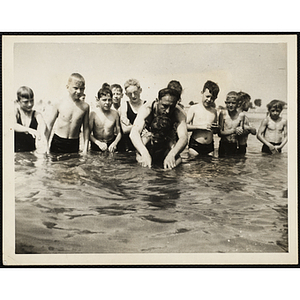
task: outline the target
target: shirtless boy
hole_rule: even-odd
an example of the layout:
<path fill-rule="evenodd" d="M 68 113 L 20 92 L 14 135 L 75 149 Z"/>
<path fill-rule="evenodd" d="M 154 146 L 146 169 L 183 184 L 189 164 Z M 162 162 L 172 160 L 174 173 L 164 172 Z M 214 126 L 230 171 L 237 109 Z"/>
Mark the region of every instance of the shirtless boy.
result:
<path fill-rule="evenodd" d="M 237 128 L 241 125 L 242 120 L 238 111 L 237 110 L 237 93 L 232 91 L 227 94 L 225 103 L 226 105 L 226 109 L 221 111 L 219 116 L 220 134 L 221 139 L 219 145 L 219 157 L 229 156 L 236 155 L 237 151 Z"/>
<path fill-rule="evenodd" d="M 166 169 L 172 169 L 178 165 L 181 161 L 180 154 L 184 149 L 186 147 L 188 138 L 185 113 L 183 111 L 177 104 L 180 98 L 180 94 L 174 89 L 165 88 L 159 91 L 158 98 L 157 100 L 147 102 L 141 107 L 135 120 L 130 135 L 131 140 L 138 152 L 137 159 L 142 165 L 142 166 L 151 168 L 153 160 L 155 160 L 155 153 L 150 153 L 151 151 L 144 143 L 141 135 L 145 125 L 150 133 L 153 121 L 159 117 L 166 117 L 170 119 L 172 129 L 169 133 L 170 141 L 166 150 L 162 158 L 162 166 Z M 167 127 L 171 125 L 162 120 L 162 123 L 167 123 L 162 127 Z M 159 147 L 165 147 L 165 143 L 161 143 Z M 172 140 L 173 130 L 176 135 Z M 156 146 L 156 152 L 159 150 Z"/>
<path fill-rule="evenodd" d="M 111 109 L 112 105 L 112 99 L 113 95 L 111 90 L 108 88 L 101 88 L 98 92 L 96 99 L 96 110 L 91 112 L 89 120 L 90 135 L 91 145 L 91 150 L 98 151 L 104 151 L 115 152 L 117 145 L 121 138 L 121 131 L 120 126 L 119 115 L 117 111 Z"/>
<path fill-rule="evenodd" d="M 217 121 L 217 113 L 214 102 L 217 98 L 219 92 L 219 88 L 217 84 L 211 81 L 207 81 L 204 85 L 202 92 L 201 90 L 202 98 L 202 102 L 199 103 L 190 107 L 187 116 L 187 127 L 188 131 L 192 131 L 189 143 L 189 153 L 191 156 L 206 155 L 214 151 L 213 133 L 217 133 L 218 128 Z"/>
<path fill-rule="evenodd" d="M 245 155 L 246 153 L 248 136 L 251 132 L 252 135 L 256 135 L 256 129 L 250 124 L 249 120 L 245 114 L 246 113 L 243 113 L 248 111 L 250 107 L 250 102 L 251 98 L 249 94 L 242 92 L 238 92 L 237 95 L 237 110 L 242 121 L 240 125 L 236 130 L 238 135 L 237 137 L 238 141 L 238 145 L 237 154 L 241 155 Z"/>
<path fill-rule="evenodd" d="M 51 143 L 50 152 L 57 153 L 74 153 L 79 152 L 79 137 L 81 126 L 83 126 L 83 139 L 84 143 L 83 150 L 83 155 L 87 152 L 89 137 L 89 105 L 80 99 L 84 95 L 85 85 L 85 80 L 79 73 L 73 73 L 69 78 L 67 85 L 67 88 L 69 95 L 62 100 L 61 102 L 54 105 L 52 115 L 49 122 L 49 132 L 51 132 L 55 122 L 54 133 Z"/>
<path fill-rule="evenodd" d="M 258 130 L 257 136 L 258 140 L 259 140 L 263 143 L 262 152 L 271 154 L 280 153 L 282 149 L 287 142 L 287 120 L 281 117 L 280 115 L 284 107 L 285 103 L 279 100 L 272 100 L 267 106 L 268 110 L 268 114 L 266 118 L 262 120 L 262 122 Z"/>

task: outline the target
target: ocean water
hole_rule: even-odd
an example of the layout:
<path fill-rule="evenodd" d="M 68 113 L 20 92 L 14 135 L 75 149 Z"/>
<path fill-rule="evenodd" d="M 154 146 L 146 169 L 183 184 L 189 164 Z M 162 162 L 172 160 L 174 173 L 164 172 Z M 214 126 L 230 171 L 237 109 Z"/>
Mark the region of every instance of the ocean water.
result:
<path fill-rule="evenodd" d="M 152 169 L 144 168 L 136 163 L 134 153 L 97 154 L 89 153 L 85 156 L 78 154 L 57 156 L 34 153 L 15 153 L 15 183 L 16 253 L 35 253 L 52 254 L 75 253 L 275 253 L 288 251 L 287 184 L 287 144 L 281 154 L 267 155 L 260 153 L 262 144 L 253 136 L 249 136 L 247 156 L 238 158 L 217 158 L 218 137 L 215 137 L 215 156 L 190 160 L 186 150 L 182 153 L 183 163 L 174 170 Z M 250 118 L 250 122 L 258 129 L 260 119 Z"/>

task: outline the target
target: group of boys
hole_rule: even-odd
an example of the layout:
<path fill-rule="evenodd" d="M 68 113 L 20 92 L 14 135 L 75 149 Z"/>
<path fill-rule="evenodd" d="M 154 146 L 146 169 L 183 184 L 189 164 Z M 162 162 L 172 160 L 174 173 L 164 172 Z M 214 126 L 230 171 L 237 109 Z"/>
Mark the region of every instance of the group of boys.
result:
<path fill-rule="evenodd" d="M 181 98 L 182 88 L 178 81 L 171 81 L 167 87 L 159 91 L 157 99 L 143 103 L 135 93 L 141 92 L 140 87 L 133 87 L 135 80 L 131 80 L 125 87 L 126 94 L 131 100 L 136 97 L 139 101 L 139 110 L 134 115 L 134 119 L 130 125 L 128 135 L 136 151 L 137 160 L 142 166 L 151 167 L 153 163 L 158 163 L 167 169 L 172 169 L 181 162 L 180 154 L 188 144 L 188 149 L 191 156 L 201 156 L 211 154 L 214 150 L 213 134 L 220 135 L 219 157 L 246 153 L 248 134 L 256 135 L 256 129 L 250 125 L 249 121 L 244 112 L 248 110 L 250 105 L 250 96 L 242 92 L 232 92 L 228 93 L 225 101 L 226 109 L 222 109 L 218 115 L 215 104 L 219 91 L 218 85 L 210 80 L 206 82 L 201 92 L 202 96 L 202 101 L 196 105 L 192 105 L 186 114 L 180 102 Z M 120 117 L 120 105 L 123 94 L 122 86 L 116 84 L 111 86 L 103 84 L 96 97 L 96 108 L 90 112 L 90 106 L 84 101 L 85 80 L 79 73 L 72 73 L 67 84 L 68 96 L 60 102 L 53 105 L 47 126 L 40 113 L 33 111 L 34 99 L 32 90 L 27 87 L 21 87 L 17 93 L 19 106 L 16 110 L 15 141 L 15 151 L 30 151 L 35 149 L 34 143 L 45 138 L 47 145 L 47 151 L 54 153 L 70 153 L 79 152 L 79 137 L 82 127 L 83 143 L 83 155 L 88 151 L 90 142 L 92 151 L 120 151 L 120 147 L 124 133 L 121 125 L 123 121 Z M 258 130 L 257 137 L 264 145 L 262 151 L 270 153 L 280 152 L 287 141 L 287 121 L 279 116 L 285 103 L 274 99 L 267 107 L 269 112 Z M 192 132 L 188 143 L 188 131 Z"/>

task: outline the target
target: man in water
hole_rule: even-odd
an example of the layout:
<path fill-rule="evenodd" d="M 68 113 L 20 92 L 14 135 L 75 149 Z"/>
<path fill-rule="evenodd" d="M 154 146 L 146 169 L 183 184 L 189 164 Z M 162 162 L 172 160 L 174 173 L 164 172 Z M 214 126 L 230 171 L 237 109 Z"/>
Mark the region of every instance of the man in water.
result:
<path fill-rule="evenodd" d="M 180 154 L 185 148 L 187 144 L 188 137 L 185 112 L 177 105 L 181 95 L 175 89 L 166 88 L 159 91 L 158 95 L 158 99 L 144 104 L 139 111 L 130 133 L 130 137 L 134 146 L 137 150 L 137 160 L 145 167 L 152 167 L 152 161 L 156 159 L 156 154 L 159 148 L 157 143 L 155 143 L 156 151 L 151 151 L 151 143 L 149 146 L 151 139 L 144 139 L 141 135 L 145 125 L 147 130 L 151 133 L 156 126 L 151 126 L 153 121 L 157 122 L 157 118 L 164 117 L 169 118 L 171 122 L 171 130 L 167 130 L 166 138 L 168 139 L 167 148 L 162 158 L 162 164 L 165 169 L 172 169 L 178 165 L 181 161 Z M 160 148 L 166 147 L 166 141 L 160 143 Z M 160 126 L 170 126 L 167 122 L 163 121 Z"/>

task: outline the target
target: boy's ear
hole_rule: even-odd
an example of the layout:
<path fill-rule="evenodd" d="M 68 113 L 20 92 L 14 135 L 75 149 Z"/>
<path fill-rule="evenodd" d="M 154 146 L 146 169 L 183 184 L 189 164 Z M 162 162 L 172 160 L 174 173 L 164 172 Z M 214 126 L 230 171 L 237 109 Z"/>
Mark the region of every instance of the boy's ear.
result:
<path fill-rule="evenodd" d="M 142 88 L 140 87 L 139 91 L 140 89 L 140 94 L 142 92 Z"/>

